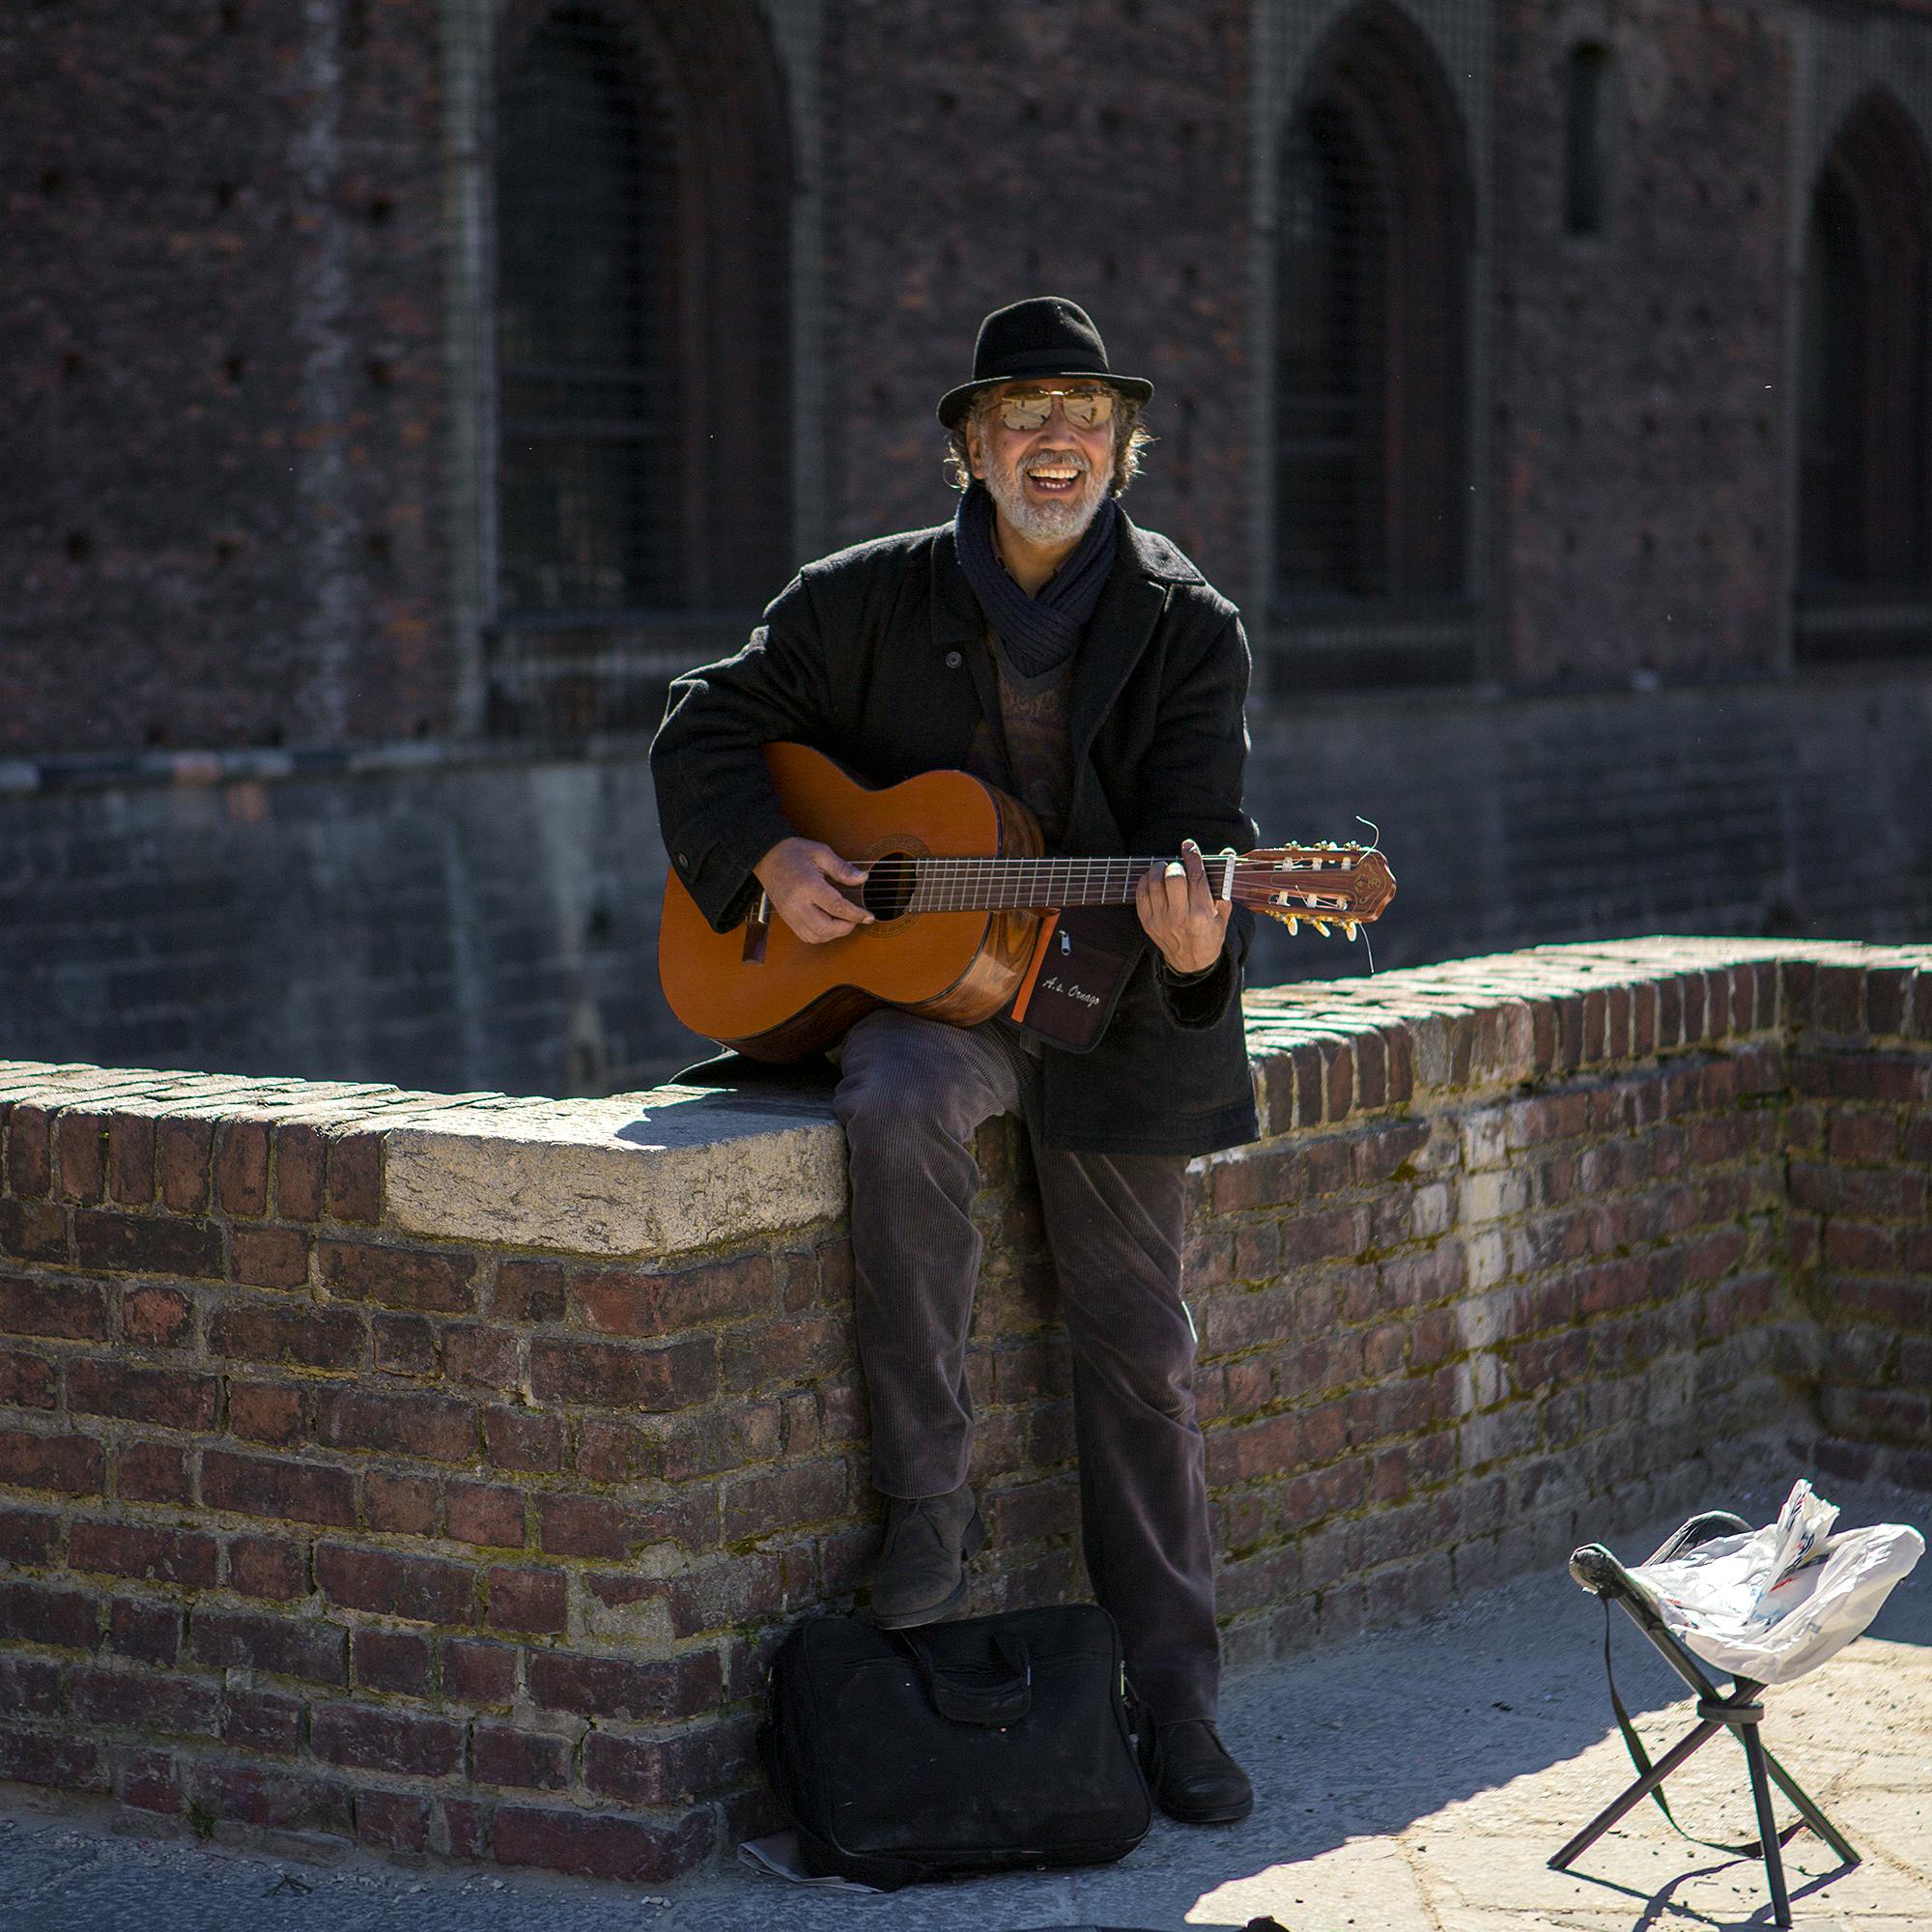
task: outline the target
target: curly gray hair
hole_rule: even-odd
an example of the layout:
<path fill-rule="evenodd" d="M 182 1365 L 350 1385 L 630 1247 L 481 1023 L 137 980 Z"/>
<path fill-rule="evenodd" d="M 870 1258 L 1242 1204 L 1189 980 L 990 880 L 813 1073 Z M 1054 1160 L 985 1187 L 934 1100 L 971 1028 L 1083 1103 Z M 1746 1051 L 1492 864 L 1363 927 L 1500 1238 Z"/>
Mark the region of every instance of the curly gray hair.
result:
<path fill-rule="evenodd" d="M 1114 460 L 1109 494 L 1119 497 L 1141 470 L 1141 452 L 1155 440 L 1140 421 L 1144 406 L 1138 399 L 1117 392 L 1113 417 L 1114 437 Z M 947 432 L 948 445 L 943 461 L 948 483 L 962 494 L 974 480 L 967 445 L 967 429 L 983 421 L 990 405 L 984 393 L 974 398 L 965 414 Z"/>

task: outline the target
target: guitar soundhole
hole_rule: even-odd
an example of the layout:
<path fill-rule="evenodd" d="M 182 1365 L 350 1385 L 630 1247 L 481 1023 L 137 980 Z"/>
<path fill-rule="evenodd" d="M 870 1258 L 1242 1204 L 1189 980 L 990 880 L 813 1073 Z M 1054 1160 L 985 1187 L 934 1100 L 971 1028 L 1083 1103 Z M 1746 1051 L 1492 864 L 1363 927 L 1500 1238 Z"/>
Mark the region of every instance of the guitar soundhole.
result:
<path fill-rule="evenodd" d="M 878 922 L 884 923 L 903 916 L 912 898 L 917 881 L 911 854 L 889 852 L 868 860 L 868 874 L 859 893 L 863 903 Z"/>

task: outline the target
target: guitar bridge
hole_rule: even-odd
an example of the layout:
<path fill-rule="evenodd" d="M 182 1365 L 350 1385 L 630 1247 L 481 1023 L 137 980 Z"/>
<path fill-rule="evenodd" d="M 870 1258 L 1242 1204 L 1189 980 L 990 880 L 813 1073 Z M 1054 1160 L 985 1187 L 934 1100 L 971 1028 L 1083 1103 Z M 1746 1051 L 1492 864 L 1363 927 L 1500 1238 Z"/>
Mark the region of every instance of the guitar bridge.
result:
<path fill-rule="evenodd" d="M 761 891 L 746 920 L 742 957 L 744 963 L 760 964 L 765 960 L 772 910 L 768 894 Z"/>

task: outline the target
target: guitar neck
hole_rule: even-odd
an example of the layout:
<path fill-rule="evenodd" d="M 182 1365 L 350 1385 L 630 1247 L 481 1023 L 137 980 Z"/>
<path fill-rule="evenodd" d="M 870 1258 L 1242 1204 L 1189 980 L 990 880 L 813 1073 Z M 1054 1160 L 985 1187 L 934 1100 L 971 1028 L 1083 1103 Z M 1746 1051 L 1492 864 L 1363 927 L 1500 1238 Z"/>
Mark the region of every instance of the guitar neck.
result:
<path fill-rule="evenodd" d="M 1005 908 L 1039 910 L 1132 902 L 1140 881 L 1150 868 L 1175 862 L 1165 857 L 1122 857 L 1115 858 L 993 859 L 928 858 L 881 862 L 882 866 L 910 865 L 914 878 L 909 911 L 944 911 Z M 1234 873 L 1225 856 L 1204 859 L 1211 893 L 1218 898 L 1227 896 Z"/>

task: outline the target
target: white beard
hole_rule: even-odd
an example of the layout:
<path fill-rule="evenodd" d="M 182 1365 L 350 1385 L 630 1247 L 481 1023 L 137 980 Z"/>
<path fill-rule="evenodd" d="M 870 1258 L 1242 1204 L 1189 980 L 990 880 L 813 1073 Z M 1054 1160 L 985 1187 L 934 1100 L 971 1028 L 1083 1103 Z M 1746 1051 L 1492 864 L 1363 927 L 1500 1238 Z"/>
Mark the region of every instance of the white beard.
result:
<path fill-rule="evenodd" d="M 1077 467 L 1085 472 L 1075 490 L 1064 498 L 1036 503 L 1025 495 L 1022 466 L 1016 463 L 1003 469 L 997 462 L 989 462 L 984 482 L 1005 521 L 1027 542 L 1049 546 L 1076 539 L 1084 533 L 1107 495 L 1108 475 L 1090 469 L 1078 451 L 1061 452 L 1037 452 L 1027 461 L 1050 467 Z"/>

